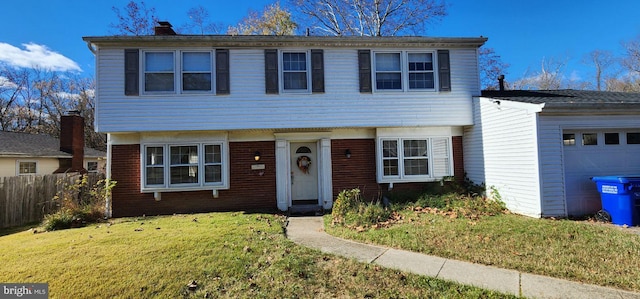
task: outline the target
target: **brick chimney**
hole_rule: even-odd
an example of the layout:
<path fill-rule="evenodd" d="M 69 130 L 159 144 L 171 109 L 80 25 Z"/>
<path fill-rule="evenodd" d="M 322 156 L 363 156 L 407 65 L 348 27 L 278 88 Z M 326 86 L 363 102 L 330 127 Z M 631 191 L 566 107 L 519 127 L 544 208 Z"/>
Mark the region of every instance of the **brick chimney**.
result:
<path fill-rule="evenodd" d="M 65 115 L 61 116 L 60 123 L 60 150 L 72 155 L 72 159 L 60 159 L 60 168 L 55 172 L 86 172 L 83 166 L 85 140 L 84 139 L 84 119 L 80 115 L 79 111 L 68 111 Z"/>
<path fill-rule="evenodd" d="M 159 26 L 154 27 L 154 34 L 157 35 L 176 35 L 176 32 L 172 29 L 172 25 L 167 21 L 158 21 Z"/>

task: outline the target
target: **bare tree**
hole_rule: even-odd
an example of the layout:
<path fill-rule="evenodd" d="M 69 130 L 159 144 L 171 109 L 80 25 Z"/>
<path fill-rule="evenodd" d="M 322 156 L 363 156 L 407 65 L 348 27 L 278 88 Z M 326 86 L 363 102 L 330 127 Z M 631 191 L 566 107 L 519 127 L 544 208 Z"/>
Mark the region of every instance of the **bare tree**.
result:
<path fill-rule="evenodd" d="M 483 89 L 493 90 L 498 89 L 498 75 L 506 75 L 509 64 L 502 61 L 501 57 L 497 54 L 493 48 L 481 47 L 478 51 L 478 57 L 479 61 L 480 75 L 481 84 Z"/>
<path fill-rule="evenodd" d="M 622 46 L 625 52 L 622 61 L 622 66 L 630 72 L 640 75 L 640 35 L 634 39 L 623 43 L 622 42 Z"/>
<path fill-rule="evenodd" d="M 531 73 L 528 70 L 522 78 L 512 82 L 509 85 L 510 89 L 520 89 L 529 90 L 533 89 L 542 90 L 555 90 L 563 88 L 565 79 L 564 76 L 564 71 L 568 58 L 561 59 L 555 58 L 547 59 L 543 58 L 541 62 L 541 70 Z"/>
<path fill-rule="evenodd" d="M 102 150 L 106 148 L 104 134 L 96 133 L 94 129 L 95 98 L 94 93 L 94 80 L 87 78 L 80 78 L 77 74 L 67 73 L 63 74 L 41 69 L 21 69 L 5 68 L 0 70 L 0 129 L 4 131 L 13 131 L 37 134 L 47 134 L 59 138 L 60 118 L 66 111 L 77 110 L 85 119 L 85 141 L 87 146 Z"/>
<path fill-rule="evenodd" d="M 594 50 L 587 54 L 587 55 L 584 59 L 586 63 L 592 64 L 595 69 L 595 74 L 594 72 L 596 89 L 599 91 L 602 90 L 602 83 L 606 80 L 607 70 L 612 66 L 615 61 L 613 54 L 609 51 L 601 50 Z"/>
<path fill-rule="evenodd" d="M 180 27 L 179 31 L 183 33 L 190 33 L 203 35 L 206 34 L 219 34 L 223 33 L 223 29 L 225 26 L 221 23 L 215 23 L 210 20 L 210 16 L 209 12 L 206 8 L 201 5 L 191 8 L 186 12 L 189 18 L 189 22 Z"/>
<path fill-rule="evenodd" d="M 298 25 L 292 20 L 290 12 L 281 8 L 279 2 L 266 6 L 262 12 L 250 11 L 247 16 L 240 21 L 238 25 L 229 27 L 228 34 L 237 35 L 293 35 Z"/>
<path fill-rule="evenodd" d="M 113 12 L 115 13 L 118 20 L 117 23 L 111 23 L 110 27 L 116 30 L 116 34 L 127 35 L 133 35 L 137 36 L 142 35 L 149 35 L 153 34 L 155 24 L 159 21 L 155 13 L 155 8 L 147 8 L 143 0 L 139 3 L 132 0 L 124 8 L 124 13 L 118 7 L 112 7 Z"/>
<path fill-rule="evenodd" d="M 369 36 L 391 36 L 424 32 L 428 25 L 439 20 L 447 14 L 445 0 L 290 0 L 296 8 L 298 14 L 307 18 L 310 26 L 320 34 L 341 36 L 346 35 Z"/>

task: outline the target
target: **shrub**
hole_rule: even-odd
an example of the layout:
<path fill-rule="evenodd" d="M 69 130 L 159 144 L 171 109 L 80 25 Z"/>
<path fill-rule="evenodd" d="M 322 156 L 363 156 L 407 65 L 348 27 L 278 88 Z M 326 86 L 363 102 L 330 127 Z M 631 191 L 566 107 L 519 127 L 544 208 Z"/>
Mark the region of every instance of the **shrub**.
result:
<path fill-rule="evenodd" d="M 110 195 L 111 190 L 117 182 L 105 179 L 98 180 L 93 186 L 89 183 L 87 175 L 83 175 L 70 184 L 67 184 L 62 181 L 58 182 L 65 185 L 52 200 L 56 202 L 59 207 L 58 211 L 52 214 L 46 215 L 42 224 L 45 230 L 49 231 L 83 226 L 89 223 L 97 222 L 104 218 L 104 210 L 106 197 Z"/>
<path fill-rule="evenodd" d="M 355 188 L 350 190 L 344 190 L 339 193 L 333 205 L 332 212 L 332 220 L 334 224 L 343 224 L 348 214 L 355 211 L 360 203 L 360 192 L 361 192 L 359 188 Z"/>

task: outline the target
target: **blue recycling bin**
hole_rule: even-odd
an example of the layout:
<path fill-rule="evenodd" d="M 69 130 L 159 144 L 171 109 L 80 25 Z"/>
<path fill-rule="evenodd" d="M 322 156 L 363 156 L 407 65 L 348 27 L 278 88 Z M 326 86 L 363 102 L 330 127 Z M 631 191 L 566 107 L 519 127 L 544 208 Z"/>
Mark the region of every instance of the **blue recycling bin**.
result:
<path fill-rule="evenodd" d="M 640 175 L 634 175 L 632 176 L 605 176 L 593 177 L 592 181 L 596 182 L 597 188 L 601 195 L 602 210 L 598 212 L 598 218 L 605 218 L 609 217 L 612 224 L 633 226 L 640 225 Z"/>

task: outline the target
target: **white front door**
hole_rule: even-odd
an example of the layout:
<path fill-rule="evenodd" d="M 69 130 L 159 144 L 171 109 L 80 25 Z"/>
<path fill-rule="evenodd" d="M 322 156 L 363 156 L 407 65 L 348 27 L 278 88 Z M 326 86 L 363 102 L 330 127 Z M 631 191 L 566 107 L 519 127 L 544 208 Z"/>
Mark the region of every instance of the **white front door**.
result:
<path fill-rule="evenodd" d="M 318 204 L 318 171 L 319 167 L 316 142 L 303 142 L 305 143 L 292 142 L 290 145 L 291 181 L 291 204 Z"/>

